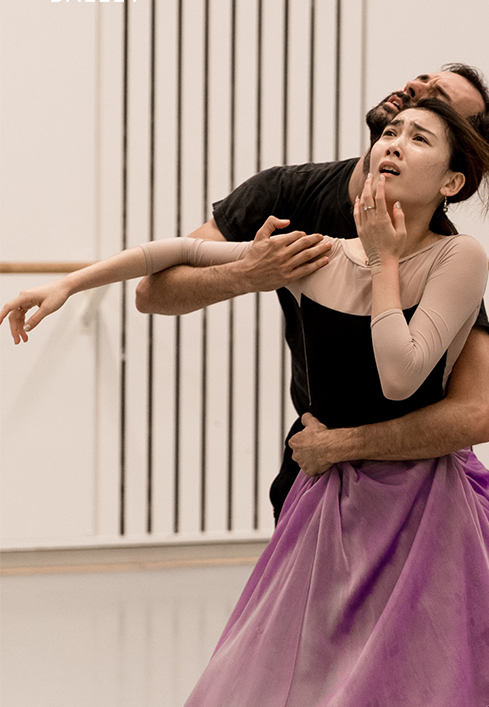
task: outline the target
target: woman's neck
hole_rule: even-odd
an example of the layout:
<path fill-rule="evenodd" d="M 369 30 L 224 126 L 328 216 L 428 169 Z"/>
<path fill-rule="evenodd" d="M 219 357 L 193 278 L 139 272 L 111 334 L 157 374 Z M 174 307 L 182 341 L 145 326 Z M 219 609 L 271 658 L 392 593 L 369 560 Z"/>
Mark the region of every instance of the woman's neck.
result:
<path fill-rule="evenodd" d="M 419 208 L 415 208 L 411 214 L 408 208 L 404 213 L 407 237 L 406 236 L 405 246 L 400 257 L 405 257 L 412 254 L 437 241 L 444 236 L 433 233 L 429 227 L 432 216 L 431 210 Z M 388 206 L 389 212 L 392 219 L 392 207 Z"/>

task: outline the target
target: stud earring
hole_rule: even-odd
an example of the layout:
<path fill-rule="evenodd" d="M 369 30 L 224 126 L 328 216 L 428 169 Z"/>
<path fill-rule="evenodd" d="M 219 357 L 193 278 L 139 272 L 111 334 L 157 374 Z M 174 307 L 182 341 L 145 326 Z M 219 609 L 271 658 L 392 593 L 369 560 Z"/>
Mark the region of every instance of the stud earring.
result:
<path fill-rule="evenodd" d="M 448 211 L 448 202 L 447 197 L 446 195 L 444 200 L 443 207 L 443 211 L 445 215 Z"/>

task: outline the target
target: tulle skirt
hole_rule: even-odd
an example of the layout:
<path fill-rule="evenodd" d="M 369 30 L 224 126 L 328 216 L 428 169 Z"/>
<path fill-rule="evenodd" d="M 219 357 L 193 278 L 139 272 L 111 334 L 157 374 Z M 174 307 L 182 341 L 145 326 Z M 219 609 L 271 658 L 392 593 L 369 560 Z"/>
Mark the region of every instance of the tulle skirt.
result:
<path fill-rule="evenodd" d="M 309 478 L 301 472 L 289 494 L 274 535 L 251 576 L 226 627 L 211 660 L 187 702 L 185 707 L 489 707 L 489 473 L 469 449 L 436 459 L 401 462 L 362 461 L 338 463 L 320 477 Z"/>

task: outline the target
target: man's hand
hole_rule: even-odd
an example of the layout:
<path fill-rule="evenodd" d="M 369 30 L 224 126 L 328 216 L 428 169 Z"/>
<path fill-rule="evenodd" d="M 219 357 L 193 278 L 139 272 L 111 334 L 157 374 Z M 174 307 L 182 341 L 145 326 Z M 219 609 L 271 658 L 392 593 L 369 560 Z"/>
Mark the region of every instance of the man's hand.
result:
<path fill-rule="evenodd" d="M 332 432 L 326 426 L 321 423 L 311 413 L 305 413 L 301 419 L 305 429 L 291 437 L 289 441 L 289 445 L 293 451 L 292 457 L 299 465 L 304 473 L 309 476 L 320 475 L 329 469 L 335 462 L 328 454 L 328 437 Z"/>
<path fill-rule="evenodd" d="M 278 219 L 271 216 L 260 229 L 247 256 L 240 261 L 202 268 L 179 266 L 143 278 L 136 289 L 136 308 L 144 313 L 174 315 L 183 314 L 250 292 L 273 290 L 284 286 L 324 266 L 329 261 L 325 255 L 331 247 L 324 237 L 318 234 L 307 235 L 297 231 L 272 237 L 274 229 L 286 227 L 290 222 L 284 219 Z M 189 237 L 216 240 L 225 240 L 213 218 L 189 235 Z"/>
<path fill-rule="evenodd" d="M 331 244 L 321 235 L 317 233 L 308 235 L 300 230 L 280 235 L 272 235 L 275 230 L 287 227 L 291 221 L 270 216 L 256 234 L 253 244 L 245 258 L 239 263 L 240 269 L 245 279 L 246 290 L 251 292 L 268 291 L 275 290 L 314 272 L 329 262 L 326 254 L 331 248 Z"/>

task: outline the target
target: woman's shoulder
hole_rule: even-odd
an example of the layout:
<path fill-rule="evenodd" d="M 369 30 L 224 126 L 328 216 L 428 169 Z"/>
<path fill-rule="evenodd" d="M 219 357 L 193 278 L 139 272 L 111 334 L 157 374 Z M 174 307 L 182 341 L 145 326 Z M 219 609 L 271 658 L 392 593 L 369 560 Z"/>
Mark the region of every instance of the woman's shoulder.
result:
<path fill-rule="evenodd" d="M 488 255 L 479 240 L 472 236 L 465 234 L 443 237 L 443 239 L 434 250 L 433 259 L 430 270 L 433 275 L 437 272 L 450 274 L 454 277 L 462 276 L 469 277 L 473 283 L 486 281 L 489 267 Z"/>
<path fill-rule="evenodd" d="M 467 234 L 458 234 L 451 236 L 444 236 L 439 245 L 435 259 L 439 263 L 452 261 L 472 263 L 480 263 L 482 268 L 488 269 L 488 256 L 483 246 L 477 238 Z"/>
<path fill-rule="evenodd" d="M 487 255 L 483 246 L 477 238 L 467 234 L 457 234 L 450 236 L 443 236 L 440 242 L 442 247 L 441 250 L 448 252 L 455 252 L 459 254 L 465 253 L 474 255 L 479 257 L 484 256 L 487 260 Z"/>

